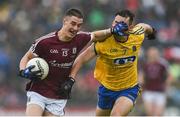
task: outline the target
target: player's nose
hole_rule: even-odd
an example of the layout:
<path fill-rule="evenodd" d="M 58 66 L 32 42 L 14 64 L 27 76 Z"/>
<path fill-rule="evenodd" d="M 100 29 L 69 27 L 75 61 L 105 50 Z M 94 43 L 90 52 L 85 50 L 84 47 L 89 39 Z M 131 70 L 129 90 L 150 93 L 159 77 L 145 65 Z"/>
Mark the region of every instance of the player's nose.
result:
<path fill-rule="evenodd" d="M 78 26 L 76 25 L 72 28 L 76 31 L 79 30 Z"/>

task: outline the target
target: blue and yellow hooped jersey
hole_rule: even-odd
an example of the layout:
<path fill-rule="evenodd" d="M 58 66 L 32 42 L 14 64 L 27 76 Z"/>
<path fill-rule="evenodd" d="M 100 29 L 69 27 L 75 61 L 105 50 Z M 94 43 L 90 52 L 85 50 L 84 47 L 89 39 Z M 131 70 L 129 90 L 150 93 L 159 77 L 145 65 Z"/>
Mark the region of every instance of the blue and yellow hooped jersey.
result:
<path fill-rule="evenodd" d="M 95 50 L 98 56 L 96 62 L 96 64 L 94 74 L 95 78 L 104 86 L 109 89 L 115 91 L 124 89 L 132 87 L 136 85 L 138 81 L 137 78 L 137 66 L 138 54 L 143 41 L 145 36 L 143 28 L 139 26 L 135 26 L 131 31 L 129 31 L 130 34 L 127 41 L 123 43 L 118 42 L 115 40 L 113 35 L 107 39 L 103 42 L 97 42 L 95 45 Z"/>

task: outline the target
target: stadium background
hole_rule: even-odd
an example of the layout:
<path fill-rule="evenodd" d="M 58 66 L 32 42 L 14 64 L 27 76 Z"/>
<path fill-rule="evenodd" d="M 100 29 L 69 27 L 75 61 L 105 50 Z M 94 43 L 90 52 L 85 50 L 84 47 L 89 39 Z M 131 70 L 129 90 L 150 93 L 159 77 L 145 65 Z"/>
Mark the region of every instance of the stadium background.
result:
<path fill-rule="evenodd" d="M 68 9 L 73 7 L 81 9 L 85 16 L 85 23 L 82 30 L 86 31 L 90 31 L 102 29 L 110 27 L 113 15 L 117 10 L 126 8 L 132 10 L 136 15 L 135 23 L 142 22 L 147 23 L 155 27 L 158 31 L 157 40 L 151 41 L 146 40 L 143 45 L 142 52 L 145 53 L 148 47 L 154 45 L 160 49 L 162 54 L 170 63 L 170 70 L 174 77 L 175 82 L 168 91 L 168 102 L 165 115 L 180 115 L 180 71 L 180 6 L 180 0 L 0 0 L 0 115 L 24 115 L 23 111 L 25 110 L 26 98 L 24 88 L 27 81 L 22 79 L 17 76 L 19 62 L 24 53 L 28 50 L 33 40 L 49 32 L 56 30 L 61 27 L 63 13 Z M 98 84 L 93 78 L 93 71 L 94 61 L 89 62 L 91 63 L 86 64 L 79 74 L 78 79 L 74 87 L 72 95 L 73 99 L 69 101 L 66 108 L 67 112 L 67 115 L 94 115 L 94 110 L 96 106 L 96 92 Z M 144 111 L 141 98 L 137 102 L 136 108 L 132 111 L 131 115 L 143 115 Z M 142 53 L 141 58 L 145 59 Z"/>

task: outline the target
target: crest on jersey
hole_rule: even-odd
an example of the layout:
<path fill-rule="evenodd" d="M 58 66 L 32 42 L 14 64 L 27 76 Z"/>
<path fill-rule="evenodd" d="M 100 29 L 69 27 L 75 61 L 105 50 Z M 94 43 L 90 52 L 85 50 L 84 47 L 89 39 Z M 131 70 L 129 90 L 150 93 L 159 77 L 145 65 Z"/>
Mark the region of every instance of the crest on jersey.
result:
<path fill-rule="evenodd" d="M 50 53 L 57 54 L 59 53 L 57 49 L 50 49 Z"/>
<path fill-rule="evenodd" d="M 75 54 L 77 53 L 77 48 L 75 46 L 72 50 L 72 53 Z"/>
<path fill-rule="evenodd" d="M 133 53 L 134 52 L 137 50 L 136 46 L 132 46 Z"/>

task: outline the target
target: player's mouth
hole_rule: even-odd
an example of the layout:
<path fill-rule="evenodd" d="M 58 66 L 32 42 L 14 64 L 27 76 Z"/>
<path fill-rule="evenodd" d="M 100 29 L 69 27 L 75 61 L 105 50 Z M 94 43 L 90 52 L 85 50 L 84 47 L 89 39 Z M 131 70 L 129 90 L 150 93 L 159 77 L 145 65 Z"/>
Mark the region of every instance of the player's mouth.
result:
<path fill-rule="evenodd" d="M 77 33 L 77 31 L 72 30 L 68 31 L 70 32 L 71 36 L 75 36 Z"/>

